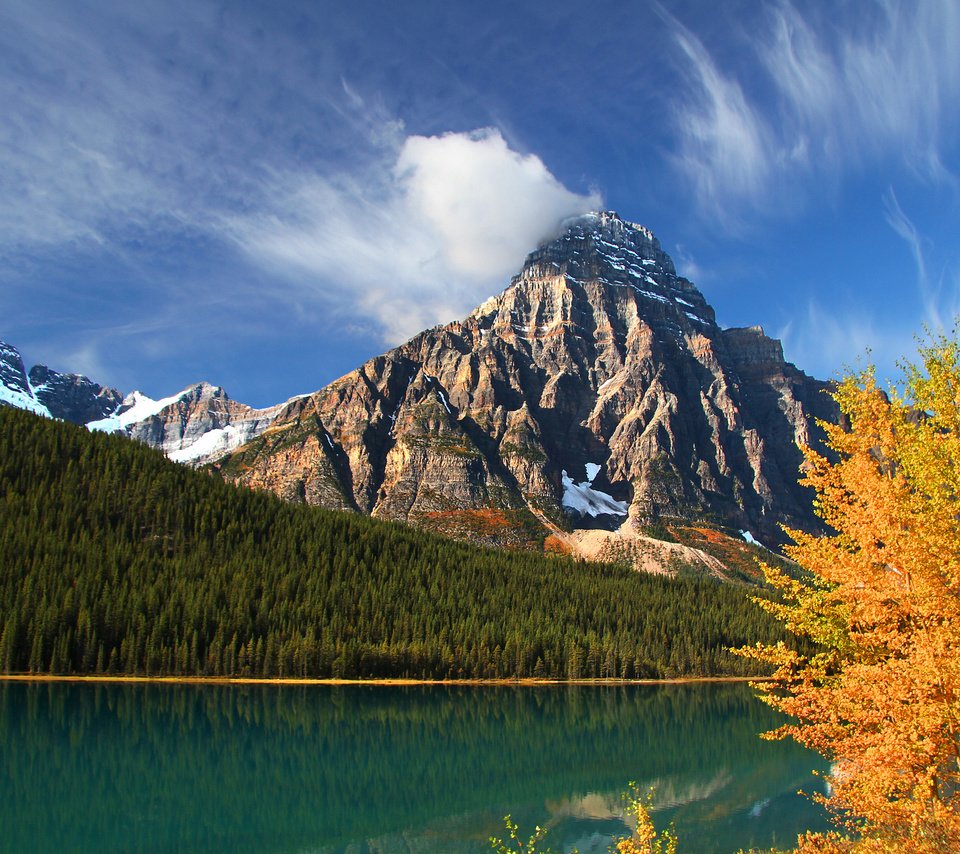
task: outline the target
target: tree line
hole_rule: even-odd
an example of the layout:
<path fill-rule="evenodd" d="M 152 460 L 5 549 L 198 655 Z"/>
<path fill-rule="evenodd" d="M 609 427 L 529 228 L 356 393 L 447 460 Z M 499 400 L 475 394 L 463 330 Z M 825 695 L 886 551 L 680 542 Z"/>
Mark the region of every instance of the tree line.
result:
<path fill-rule="evenodd" d="M 449 540 L 396 523 L 283 502 L 273 496 L 224 483 L 217 475 L 171 463 L 161 453 L 122 438 L 0 407 L 0 667 L 5 673 L 108 674 L 281 677 L 550 678 L 630 678 L 759 673 L 765 665 L 731 655 L 730 647 L 787 640 L 788 633 L 751 601 L 746 589 L 708 579 L 652 577 L 619 567 L 523 552 L 495 551 Z"/>

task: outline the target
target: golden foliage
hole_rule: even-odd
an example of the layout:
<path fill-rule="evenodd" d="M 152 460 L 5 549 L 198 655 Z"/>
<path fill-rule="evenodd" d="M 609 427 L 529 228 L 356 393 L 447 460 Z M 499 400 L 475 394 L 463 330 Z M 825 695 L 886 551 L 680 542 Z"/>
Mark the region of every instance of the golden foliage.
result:
<path fill-rule="evenodd" d="M 834 394 L 845 417 L 843 426 L 824 425 L 834 460 L 807 449 L 805 482 L 816 490 L 816 510 L 835 533 L 820 537 L 790 530 L 796 544 L 787 551 L 810 575 L 797 579 L 765 566 L 768 579 L 782 594 L 780 603 L 761 603 L 794 632 L 820 644 L 820 652 L 806 658 L 781 645 L 742 649 L 740 653 L 775 665 L 775 682 L 759 686 L 766 701 L 796 719 L 767 737 L 792 737 L 832 760 L 827 804 L 858 840 L 810 835 L 799 840 L 801 851 L 960 851 L 960 350 L 956 341 L 939 337 L 920 349 L 923 364 L 906 366 L 902 393 L 883 394 L 871 369 L 845 379 Z"/>
<path fill-rule="evenodd" d="M 648 790 L 646 794 L 642 794 L 636 783 L 630 783 L 630 789 L 624 796 L 627 814 L 636 821 L 636 828 L 631 836 L 618 840 L 611 850 L 619 854 L 677 854 L 677 839 L 672 826 L 661 833 L 657 833 L 650 816 L 653 797 L 653 789 Z"/>
<path fill-rule="evenodd" d="M 650 817 L 653 795 L 653 788 L 643 794 L 636 783 L 630 782 L 628 791 L 623 795 L 627 816 L 637 825 L 632 836 L 615 840 L 609 850 L 615 854 L 677 854 L 677 841 L 672 826 L 658 834 Z M 525 843 L 516 824 L 508 814 L 504 819 L 508 837 L 506 841 L 492 836 L 489 841 L 495 854 L 552 854 L 550 849 L 545 850 L 537 848 L 549 829 L 540 826 L 536 827 L 534 832 Z M 573 849 L 569 854 L 578 854 L 577 849 Z"/>

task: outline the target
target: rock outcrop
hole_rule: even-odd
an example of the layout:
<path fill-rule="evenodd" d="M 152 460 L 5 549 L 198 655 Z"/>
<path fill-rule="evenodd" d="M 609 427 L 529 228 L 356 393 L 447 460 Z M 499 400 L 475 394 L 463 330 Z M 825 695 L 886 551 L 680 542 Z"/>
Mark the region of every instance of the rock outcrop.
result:
<path fill-rule="evenodd" d="M 102 386 L 80 374 L 63 374 L 41 365 L 37 365 L 30 369 L 29 380 L 35 397 L 50 413 L 52 417 L 80 424 L 103 418 L 116 411 L 122 401 L 122 394 L 115 389 Z"/>

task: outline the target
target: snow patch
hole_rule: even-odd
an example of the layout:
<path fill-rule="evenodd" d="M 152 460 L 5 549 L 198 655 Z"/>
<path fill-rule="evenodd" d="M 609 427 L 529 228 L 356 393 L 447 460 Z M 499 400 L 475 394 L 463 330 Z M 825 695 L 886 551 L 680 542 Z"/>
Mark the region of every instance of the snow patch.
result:
<path fill-rule="evenodd" d="M 661 302 L 668 304 L 672 301 L 658 294 L 636 287 L 634 289 L 643 296 Z"/>
<path fill-rule="evenodd" d="M 453 415 L 446 396 L 440 386 L 435 377 L 425 373 L 424 375 L 433 390 L 436 394 L 439 400 L 449 415 Z M 524 336 L 515 336 L 519 338 Z"/>
<path fill-rule="evenodd" d="M 18 390 L 11 389 L 0 382 L 0 402 L 8 404 L 14 408 L 23 409 L 41 415 L 48 417 L 52 417 L 48 408 L 26 393 Z"/>
<path fill-rule="evenodd" d="M 407 396 L 411 383 L 412 385 L 413 378 L 411 377 L 407 382 L 403 392 L 398 401 L 393 413 L 389 417 L 390 421 L 395 425 L 397 417 Z"/>
<path fill-rule="evenodd" d="M 754 537 L 750 531 L 746 530 L 740 530 L 739 532 L 742 538 L 749 544 L 758 546 L 762 548 L 765 548 L 762 543 L 761 543 Z"/>
<path fill-rule="evenodd" d="M 629 508 L 627 502 L 618 502 L 610 495 L 591 487 L 592 480 L 576 484 L 564 469 L 562 475 L 563 491 L 562 506 L 576 512 L 593 517 L 601 515 L 611 515 L 626 516 Z"/>
<path fill-rule="evenodd" d="M 176 462 L 191 463 L 220 457 L 249 442 L 261 435 L 270 426 L 281 407 L 276 407 L 271 411 L 253 413 L 251 417 L 207 431 L 194 440 L 184 437 L 179 448 L 168 449 L 165 445 L 164 451 L 168 458 Z"/>
<path fill-rule="evenodd" d="M 250 437 L 251 431 L 243 430 L 240 425 L 231 425 L 211 430 L 203 434 L 195 441 L 185 447 L 167 452 L 168 458 L 176 462 L 190 462 L 204 457 L 221 455 L 245 443 Z"/>
<path fill-rule="evenodd" d="M 105 418 L 87 423 L 87 429 L 105 432 L 119 432 L 131 425 L 158 414 L 167 407 L 181 400 L 193 386 L 172 396 L 158 400 L 154 400 L 136 390 L 126 396 L 117 412 Z"/>
<path fill-rule="evenodd" d="M 587 478 L 587 482 L 591 485 L 602 468 L 602 465 L 594 463 L 587 463 L 585 467 Z"/>

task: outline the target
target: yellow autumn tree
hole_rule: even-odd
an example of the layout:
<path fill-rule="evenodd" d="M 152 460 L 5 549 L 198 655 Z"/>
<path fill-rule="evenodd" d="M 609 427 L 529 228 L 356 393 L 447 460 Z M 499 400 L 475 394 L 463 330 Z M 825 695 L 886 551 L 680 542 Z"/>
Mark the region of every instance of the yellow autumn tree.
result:
<path fill-rule="evenodd" d="M 815 641 L 819 652 L 805 657 L 782 646 L 747 648 L 740 653 L 774 664 L 774 682 L 760 686 L 765 700 L 795 720 L 766 737 L 792 737 L 831 759 L 827 804 L 844 828 L 844 834 L 808 835 L 798 841 L 800 851 L 960 851 L 960 349 L 955 339 L 936 337 L 921 347 L 919 363 L 906 366 L 900 391 L 881 392 L 871 369 L 843 380 L 834 394 L 843 414 L 842 426 L 826 425 L 829 457 L 807 449 L 805 480 L 816 492 L 816 510 L 834 533 L 824 537 L 789 531 L 796 544 L 787 551 L 806 572 L 790 576 L 767 566 L 767 578 L 782 594 L 779 602 L 764 605 L 795 633 Z"/>

